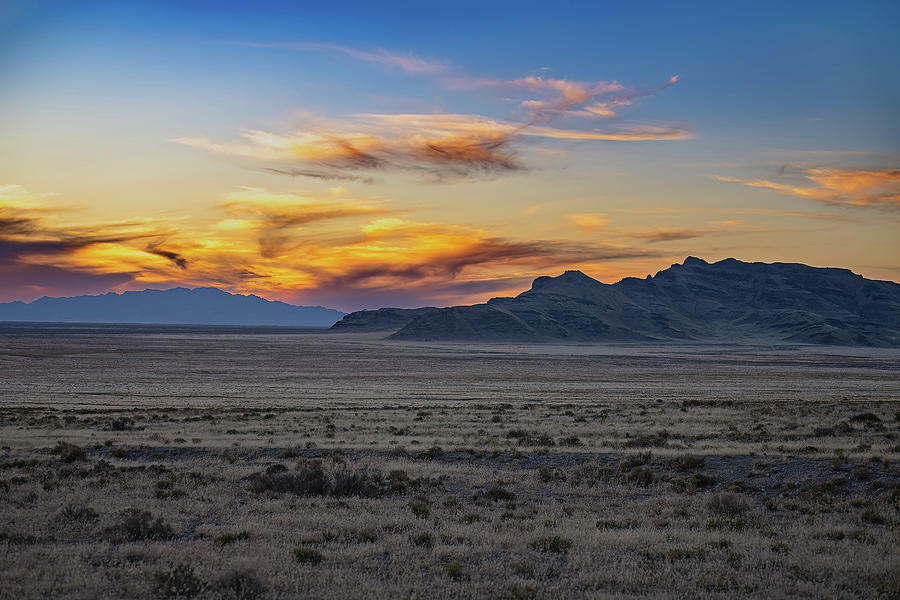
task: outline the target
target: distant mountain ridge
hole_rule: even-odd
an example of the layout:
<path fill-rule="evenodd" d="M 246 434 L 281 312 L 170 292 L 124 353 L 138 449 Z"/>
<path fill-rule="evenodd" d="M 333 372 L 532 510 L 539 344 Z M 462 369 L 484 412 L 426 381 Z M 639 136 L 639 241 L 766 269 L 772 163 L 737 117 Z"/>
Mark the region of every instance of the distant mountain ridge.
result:
<path fill-rule="evenodd" d="M 690 256 L 683 262 L 644 279 L 628 277 L 614 284 L 604 284 L 578 271 L 568 271 L 556 277 L 537 277 L 531 289 L 513 298 L 493 298 L 484 304 L 446 308 L 425 308 L 408 311 L 389 309 L 351 313 L 331 328 L 336 331 L 360 331 L 395 330 L 391 339 L 548 342 L 553 341 L 659 341 L 780 342 L 900 347 L 900 285 L 894 282 L 870 280 L 845 269 L 812 267 L 796 263 L 748 263 L 731 258 L 712 263 Z"/>
<path fill-rule="evenodd" d="M 44 297 L 29 303 L 21 302 L 0 303 L 0 321 L 175 324 L 285 326 L 329 327 L 344 316 L 343 312 L 318 306 L 297 306 L 278 301 L 270 301 L 255 295 L 231 294 L 214 287 L 186 288 L 180 287 L 166 290 L 148 290 L 64 298 Z"/>

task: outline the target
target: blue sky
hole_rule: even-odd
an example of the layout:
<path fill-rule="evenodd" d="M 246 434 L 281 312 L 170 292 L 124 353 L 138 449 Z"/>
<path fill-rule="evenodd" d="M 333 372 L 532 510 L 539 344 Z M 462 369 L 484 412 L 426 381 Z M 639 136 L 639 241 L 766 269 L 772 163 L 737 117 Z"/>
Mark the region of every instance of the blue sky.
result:
<path fill-rule="evenodd" d="M 900 5 L 894 2 L 701 3 L 503 3 L 73 2 L 12 2 L 0 9 L 0 128 L 7 132 L 0 144 L 0 207 L 36 220 L 42 241 L 131 224 L 128 242 L 93 241 L 65 254 L 16 253 L 4 268 L 17 275 L 6 299 L 78 292 L 78 285 L 54 286 L 53 278 L 29 275 L 30 264 L 81 276 L 89 293 L 109 285 L 110 273 L 121 275 L 114 289 L 196 283 L 299 301 L 331 302 L 345 308 L 387 302 L 403 304 L 468 302 L 513 290 L 538 273 L 576 265 L 604 280 L 658 270 L 690 253 L 708 257 L 795 261 L 850 268 L 878 278 L 899 278 L 897 235 L 900 74 Z M 249 249 L 272 231 L 272 208 L 259 209 L 263 196 L 311 213 L 334 201 L 368 207 L 334 219 L 300 219 L 278 229 L 280 255 L 250 257 Z M 422 163 L 421 130 L 443 143 L 477 135 L 476 145 L 503 144 L 485 160 L 431 153 Z M 334 153 L 334 137 L 364 141 L 378 160 L 363 168 Z M 560 109 L 564 83 L 595 93 L 599 81 L 620 87 Z M 164 246 L 189 257 L 187 270 L 166 262 L 147 249 Z M 236 219 L 235 196 L 245 201 L 251 188 L 256 208 Z M 238 220 L 246 234 L 240 254 L 214 256 L 214 251 L 238 252 Z M 585 132 L 615 133 L 616 139 L 579 139 Z M 395 246 L 371 236 L 389 226 Z M 500 239 L 512 252 L 482 252 Z M 306 268 L 322 256 L 332 242 L 334 258 Z M 424 268 L 437 260 L 451 265 L 442 271 Z M 264 141 L 243 137 L 250 130 L 266 134 Z M 21 248 L 25 234 L 18 230 L 10 240 Z M 400 261 L 385 246 L 417 260 Z M 423 243 L 426 229 L 441 243 Z M 531 256 L 520 245 L 539 242 Z M 370 245 L 347 249 L 350 238 Z M 377 264 L 360 274 L 360 260 Z"/>

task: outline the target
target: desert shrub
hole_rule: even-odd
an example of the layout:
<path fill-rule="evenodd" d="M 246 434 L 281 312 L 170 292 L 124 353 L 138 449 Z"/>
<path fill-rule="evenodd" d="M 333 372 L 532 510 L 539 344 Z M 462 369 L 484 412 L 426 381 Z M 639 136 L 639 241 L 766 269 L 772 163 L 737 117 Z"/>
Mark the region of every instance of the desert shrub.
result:
<path fill-rule="evenodd" d="M 86 523 L 95 521 L 99 518 L 99 514 L 91 507 L 74 504 L 67 504 L 61 511 L 58 518 L 63 521 L 69 522 Z"/>
<path fill-rule="evenodd" d="M 416 518 L 427 518 L 430 514 L 430 510 L 428 502 L 426 500 L 417 499 L 408 501 L 408 507 Z"/>
<path fill-rule="evenodd" d="M 528 585 L 516 583 L 512 583 L 508 587 L 505 594 L 501 597 L 507 600 L 530 600 L 538 597 L 537 590 L 533 587 Z"/>
<path fill-rule="evenodd" d="M 789 553 L 790 549 L 789 545 L 783 542 L 776 542 L 770 546 L 770 550 L 774 553 L 779 554 L 783 554 L 785 555 Z"/>
<path fill-rule="evenodd" d="M 561 446 L 572 447 L 576 447 L 583 445 L 579 437 L 574 435 L 573 435 L 560 438 L 559 443 Z"/>
<path fill-rule="evenodd" d="M 626 480 L 631 483 L 642 486 L 647 486 L 652 485 L 655 479 L 655 476 L 652 470 L 646 467 L 634 467 L 626 476 Z"/>
<path fill-rule="evenodd" d="M 621 520 L 602 519 L 597 521 L 596 525 L 598 529 L 632 529 L 640 527 L 640 522 L 631 519 Z"/>
<path fill-rule="evenodd" d="M 849 481 L 843 477 L 839 477 L 834 479 L 820 482 L 812 485 L 800 495 L 802 498 L 810 501 L 827 502 L 832 501 L 833 495 L 838 494 L 841 490 Z"/>
<path fill-rule="evenodd" d="M 706 488 L 711 487 L 716 483 L 716 479 L 703 473 L 695 473 L 691 481 L 692 486 L 696 488 Z"/>
<path fill-rule="evenodd" d="M 362 543 L 373 543 L 377 541 L 379 536 L 375 529 L 368 528 L 356 532 L 355 537 L 357 542 Z"/>
<path fill-rule="evenodd" d="M 826 426 L 816 427 L 813 432 L 813 437 L 821 437 L 830 436 L 847 435 L 854 432 L 854 428 L 848 422 L 844 421 L 830 427 Z"/>
<path fill-rule="evenodd" d="M 712 518 L 707 521 L 707 529 L 714 530 L 724 530 L 743 531 L 752 526 L 751 522 L 743 518 L 735 518 L 715 517 L 717 518 Z"/>
<path fill-rule="evenodd" d="M 542 466 L 538 471 L 538 479 L 544 483 L 548 483 L 554 481 L 564 481 L 566 478 L 564 474 L 558 469 L 548 466 Z"/>
<path fill-rule="evenodd" d="M 322 532 L 322 541 L 326 543 L 334 542 L 340 539 L 342 535 L 342 532 L 338 530 L 325 528 Z"/>
<path fill-rule="evenodd" d="M 541 552 L 560 553 L 566 553 L 573 543 L 571 539 L 565 538 L 558 536 L 547 536 L 537 538 L 533 540 L 528 544 L 531 549 Z"/>
<path fill-rule="evenodd" d="M 853 468 L 853 476 L 858 480 L 865 480 L 869 478 L 869 472 L 868 468 L 863 465 L 859 465 Z"/>
<path fill-rule="evenodd" d="M 705 467 L 705 458 L 701 456 L 687 454 L 677 457 L 670 458 L 666 463 L 668 469 L 678 472 L 682 472 Z"/>
<path fill-rule="evenodd" d="M 556 445 L 555 441 L 549 434 L 545 433 L 533 432 L 522 429 L 510 430 L 506 435 L 507 439 L 516 439 L 518 444 L 524 446 L 544 446 L 551 447 Z"/>
<path fill-rule="evenodd" d="M 63 462 L 69 463 L 77 461 L 86 460 L 86 453 L 80 446 L 66 442 L 60 441 L 51 451 L 52 454 L 59 456 L 60 460 Z"/>
<path fill-rule="evenodd" d="M 123 511 L 120 522 L 106 529 L 106 533 L 115 541 L 161 540 L 174 538 L 175 534 L 172 528 L 160 517 L 154 519 L 152 513 L 134 508 L 130 508 Z"/>
<path fill-rule="evenodd" d="M 861 516 L 862 521 L 866 523 L 882 525 L 886 523 L 886 518 L 879 513 L 871 509 L 866 509 Z"/>
<path fill-rule="evenodd" d="M 516 499 L 516 494 L 502 487 L 498 482 L 488 487 L 477 492 L 473 496 L 473 500 L 478 503 L 494 502 L 499 501 L 511 501 Z"/>
<path fill-rule="evenodd" d="M 389 472 L 387 479 L 388 486 L 392 493 L 399 494 L 405 493 L 409 487 L 415 483 L 411 481 L 406 471 L 399 469 L 394 469 Z"/>
<path fill-rule="evenodd" d="M 269 466 L 265 469 L 265 473 L 270 475 L 289 471 L 288 470 L 288 467 L 281 463 L 277 463 Z"/>
<path fill-rule="evenodd" d="M 165 598 L 192 598 L 204 591 L 206 585 L 196 574 L 192 566 L 186 563 L 182 563 L 174 566 L 170 565 L 169 568 L 156 574 L 155 579 L 155 590 L 158 596 Z"/>
<path fill-rule="evenodd" d="M 388 452 L 388 456 L 392 458 L 404 458 L 408 456 L 408 451 L 404 446 L 400 445 L 394 445 Z"/>
<path fill-rule="evenodd" d="M 134 419 L 126 417 L 118 417 L 110 420 L 103 429 L 107 431 L 131 431 L 141 428 L 136 428 Z"/>
<path fill-rule="evenodd" d="M 250 538 L 249 532 L 245 531 L 241 531 L 239 532 L 230 532 L 221 534 L 215 537 L 214 541 L 219 544 L 225 545 L 234 543 L 241 540 L 245 540 Z"/>
<path fill-rule="evenodd" d="M 528 579 L 553 579 L 559 577 L 559 571 L 552 566 L 548 565 L 543 565 L 539 566 L 532 562 L 526 561 L 510 563 L 510 567 L 513 572 L 522 577 Z"/>
<path fill-rule="evenodd" d="M 217 593 L 217 597 L 223 600 L 256 600 L 265 596 L 266 588 L 262 580 L 251 571 L 247 570 L 234 570 L 219 578 L 213 586 Z"/>
<path fill-rule="evenodd" d="M 584 483 L 592 487 L 597 484 L 603 482 L 610 482 L 615 478 L 616 472 L 614 469 L 595 463 L 588 462 L 573 468 L 569 470 L 569 484 L 578 486 Z"/>
<path fill-rule="evenodd" d="M 433 535 L 429 532 L 422 532 L 424 533 L 417 534 L 410 537 L 410 543 L 415 546 L 430 548 L 434 545 L 434 539 Z"/>
<path fill-rule="evenodd" d="M 641 435 L 635 438 L 628 439 L 622 443 L 622 447 L 629 448 L 654 447 L 665 447 L 671 435 L 668 431 L 662 430 L 655 433 Z"/>
<path fill-rule="evenodd" d="M 461 580 L 465 578 L 465 571 L 463 566 L 460 562 L 452 561 L 453 562 L 448 562 L 443 565 L 443 569 L 446 576 L 450 579 L 457 581 Z"/>
<path fill-rule="evenodd" d="M 869 412 L 856 414 L 849 418 L 849 423 L 856 423 L 873 424 L 880 423 L 880 419 L 876 414 Z"/>
<path fill-rule="evenodd" d="M 0 543 L 19 544 L 25 545 L 28 544 L 36 544 L 48 540 L 37 537 L 33 535 L 6 531 L 0 531 Z"/>
<path fill-rule="evenodd" d="M 312 548 L 304 547 L 295 547 L 292 551 L 295 560 L 300 563 L 316 565 L 320 563 L 324 558 L 321 552 Z"/>
<path fill-rule="evenodd" d="M 652 452 L 649 452 L 627 455 L 619 462 L 619 468 L 620 472 L 624 473 L 629 471 L 635 467 L 646 465 L 652 461 Z"/>
<path fill-rule="evenodd" d="M 321 460 L 302 460 L 297 465 L 296 472 L 259 472 L 252 474 L 247 478 L 249 491 L 256 493 L 270 492 L 277 493 L 290 493 L 303 496 L 316 496 L 377 498 L 390 494 L 404 493 L 409 485 L 425 484 L 420 481 L 410 481 L 403 471 L 394 471 L 387 479 L 380 470 L 364 468 L 352 470 L 343 465 L 332 469 L 327 469 Z"/>
<path fill-rule="evenodd" d="M 129 452 L 124 448 L 119 447 L 115 448 L 111 451 L 111 455 L 116 458 L 125 458 Z"/>
<path fill-rule="evenodd" d="M 706 500 L 706 507 L 713 515 L 737 516 L 748 511 L 750 507 L 746 500 L 737 494 L 725 493 L 715 493 Z"/>
<path fill-rule="evenodd" d="M 344 497 L 355 496 L 367 498 L 374 498 L 386 495 L 390 491 L 382 471 L 364 469 L 352 470 L 343 468 L 332 472 L 329 495 L 337 497 Z"/>
<path fill-rule="evenodd" d="M 433 460 L 442 455 L 445 454 L 444 450 L 438 446 L 433 446 L 425 451 L 424 451 L 417 456 L 421 460 Z"/>
<path fill-rule="evenodd" d="M 187 495 L 185 491 L 174 487 L 175 481 L 174 477 L 167 479 L 158 481 L 156 485 L 155 496 L 159 499 L 175 499 L 183 497 Z"/>

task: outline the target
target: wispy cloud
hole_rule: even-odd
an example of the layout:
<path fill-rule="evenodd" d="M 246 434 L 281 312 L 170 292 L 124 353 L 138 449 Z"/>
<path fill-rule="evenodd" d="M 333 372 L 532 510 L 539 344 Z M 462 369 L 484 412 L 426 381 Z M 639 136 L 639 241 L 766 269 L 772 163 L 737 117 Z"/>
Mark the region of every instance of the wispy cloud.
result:
<path fill-rule="evenodd" d="M 860 222 L 859 218 L 854 216 L 839 214 L 792 211 L 753 208 L 747 209 L 730 208 L 724 209 L 719 209 L 707 207 L 654 207 L 650 208 L 635 209 L 629 212 L 641 214 L 666 214 L 689 213 L 699 213 L 725 215 L 750 215 L 771 216 L 795 218 L 841 222 Z"/>
<path fill-rule="evenodd" d="M 225 201 L 221 206 L 231 217 L 228 222 L 230 228 L 242 227 L 254 231 L 258 237 L 260 255 L 266 258 L 275 258 L 291 250 L 291 243 L 298 228 L 312 223 L 359 217 L 369 217 L 389 214 L 389 210 L 376 203 L 332 198 L 319 199 L 288 193 L 277 194 L 261 189 L 248 188 L 225 195 Z"/>
<path fill-rule="evenodd" d="M 241 141 L 219 142 L 202 137 L 183 136 L 171 141 L 214 153 L 271 163 L 265 170 L 275 173 L 329 180 L 342 179 L 371 182 L 369 173 L 399 171 L 417 173 L 430 182 L 522 172 L 528 167 L 519 155 L 529 140 L 542 140 L 626 142 L 680 140 L 692 137 L 684 126 L 617 123 L 598 129 L 595 119 L 617 119 L 619 109 L 678 82 L 677 75 L 654 89 L 637 90 L 613 81 L 584 82 L 531 75 L 512 79 L 497 79 L 472 76 L 448 63 L 380 49 L 362 50 L 334 44 L 310 43 L 279 44 L 245 43 L 246 46 L 308 51 L 315 50 L 337 52 L 358 60 L 394 68 L 405 74 L 430 78 L 441 88 L 460 91 L 491 90 L 506 97 L 518 97 L 518 107 L 511 119 L 500 120 L 477 114 L 378 114 L 372 113 L 354 114 L 338 120 L 306 116 L 300 126 L 282 133 L 251 129 L 240 132 Z M 579 117 L 577 125 L 563 128 L 549 126 L 553 119 Z M 580 120 L 593 125 L 584 127 Z"/>
<path fill-rule="evenodd" d="M 610 221 L 605 214 L 587 213 L 566 214 L 564 218 L 583 232 L 594 233 L 602 232 L 607 239 L 640 240 L 649 244 L 693 239 L 705 236 L 718 234 L 727 231 L 731 232 L 748 231 L 753 229 L 740 221 L 730 220 L 709 221 L 705 222 L 711 227 L 689 228 L 667 227 L 659 227 L 634 230 L 626 230 L 609 227 Z"/>
<path fill-rule="evenodd" d="M 264 43 L 244 42 L 237 45 L 260 48 L 306 51 L 320 50 L 340 53 L 358 60 L 398 69 L 406 74 L 433 76 L 448 72 L 451 68 L 450 64 L 440 61 L 422 58 L 411 53 L 406 54 L 389 51 L 382 48 L 376 48 L 370 51 L 362 50 L 336 44 L 310 42 L 302 43 Z"/>
<path fill-rule="evenodd" d="M 607 215 L 594 213 L 576 213 L 565 215 L 565 217 L 568 221 L 581 230 L 589 232 L 596 232 L 604 229 L 609 225 L 610 221 Z"/>
<path fill-rule="evenodd" d="M 852 216 L 835 214 L 772 210 L 762 209 L 746 209 L 730 211 L 731 214 L 745 214 L 766 215 L 807 219 L 840 222 L 859 222 L 858 218 Z"/>
<path fill-rule="evenodd" d="M 148 253 L 156 255 L 166 259 L 170 261 L 181 269 L 187 269 L 187 259 L 177 252 L 162 248 L 157 244 L 151 244 L 145 249 Z"/>
<path fill-rule="evenodd" d="M 745 179 L 721 176 L 715 178 L 721 181 L 740 184 L 750 187 L 769 189 L 783 194 L 806 198 L 830 205 L 864 207 L 900 208 L 900 169 L 894 168 L 871 169 L 861 168 L 803 168 L 800 173 L 806 185 L 797 185 L 764 179 Z"/>
<path fill-rule="evenodd" d="M 708 234 L 720 231 L 719 229 L 700 229 L 678 228 L 668 228 L 664 227 L 641 231 L 631 232 L 626 235 L 629 237 L 645 240 L 650 243 L 677 241 L 697 238 Z"/>
<path fill-rule="evenodd" d="M 657 141 L 686 139 L 691 135 L 682 128 L 641 125 L 634 125 L 608 129 L 574 130 L 532 125 L 526 126 L 500 122 L 486 117 L 457 114 L 358 114 L 341 122 L 321 119 L 312 121 L 304 128 L 284 135 L 258 130 L 246 130 L 241 133 L 242 142 L 220 143 L 203 138 L 176 137 L 173 142 L 215 153 L 286 165 L 266 169 L 275 173 L 329 180 L 345 179 L 372 182 L 371 177 L 361 176 L 359 172 L 386 171 L 404 171 L 417 173 L 431 180 L 437 180 L 520 171 L 526 168 L 517 151 L 518 140 L 523 136 L 567 141 Z M 306 167 L 291 167 L 289 163 L 303 163 Z"/>
<path fill-rule="evenodd" d="M 341 187 L 310 195 L 245 187 L 225 194 L 214 208 L 216 219 L 204 222 L 156 221 L 116 222 L 75 225 L 59 222 L 45 212 L 51 204 L 38 200 L 11 213 L 13 202 L 0 204 L 0 274 L 12 279 L 23 296 L 69 289 L 63 281 L 82 282 L 88 290 L 105 284 L 141 288 L 150 285 L 212 285 L 233 291 L 252 292 L 294 301 L 329 302 L 345 310 L 368 305 L 374 299 L 393 299 L 405 305 L 455 302 L 481 294 L 508 292 L 511 285 L 539 274 L 580 264 L 659 256 L 655 250 L 606 241 L 524 240 L 465 225 L 414 220 L 384 200 L 353 198 Z"/>

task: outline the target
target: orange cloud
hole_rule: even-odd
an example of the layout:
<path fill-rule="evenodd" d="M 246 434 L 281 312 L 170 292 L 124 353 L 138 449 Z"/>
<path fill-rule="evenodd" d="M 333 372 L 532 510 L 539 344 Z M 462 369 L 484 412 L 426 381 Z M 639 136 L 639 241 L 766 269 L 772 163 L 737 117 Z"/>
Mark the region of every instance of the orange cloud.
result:
<path fill-rule="evenodd" d="M 665 214 L 688 213 L 699 213 L 733 215 L 754 215 L 775 216 L 844 222 L 859 222 L 858 217 L 826 213 L 818 213 L 764 209 L 711 209 L 707 207 L 657 207 L 651 208 L 638 209 L 631 211 L 642 214 Z"/>
<path fill-rule="evenodd" d="M 825 204 L 849 206 L 869 206 L 891 208 L 900 208 L 900 168 L 873 169 L 807 168 L 802 171 L 803 178 L 816 185 L 797 186 L 762 179 L 750 180 L 721 176 L 715 177 L 721 181 L 741 184 L 747 186 L 774 190 L 780 193 L 811 199 Z"/>
<path fill-rule="evenodd" d="M 629 237 L 646 240 L 650 243 L 676 241 L 697 238 L 710 233 L 714 233 L 718 230 L 707 229 L 664 228 L 666 227 L 633 232 L 626 234 Z"/>
<path fill-rule="evenodd" d="M 617 117 L 617 109 L 672 85 L 678 81 L 677 75 L 658 88 L 641 91 L 628 88 L 617 82 L 602 81 L 588 82 L 532 76 L 515 79 L 494 79 L 469 76 L 448 64 L 383 50 L 367 51 L 330 44 L 302 43 L 298 44 L 241 44 L 248 46 L 297 50 L 326 50 L 338 52 L 362 61 L 395 67 L 407 74 L 431 77 L 441 86 L 458 90 L 490 89 L 520 96 L 519 107 L 525 114 L 522 120 L 502 122 L 482 115 L 444 114 L 356 114 L 339 121 L 308 117 L 302 127 L 285 134 L 250 129 L 240 132 L 243 141 L 222 143 L 199 137 L 178 137 L 173 142 L 215 153 L 280 164 L 267 167 L 270 172 L 328 180 L 343 179 L 371 182 L 359 173 L 383 170 L 415 172 L 432 181 L 512 172 L 525 169 L 516 152 L 524 137 L 574 141 L 628 141 L 679 140 L 692 137 L 685 128 L 673 125 L 663 126 L 628 124 L 606 129 L 588 128 L 556 128 L 546 125 L 556 117 L 577 116 L 591 119 Z"/>
<path fill-rule="evenodd" d="M 414 221 L 405 217 L 382 201 L 349 198 L 339 187 L 314 196 L 246 188 L 226 194 L 218 207 L 221 218 L 204 222 L 172 222 L 104 223 L 78 226 L 59 223 L 39 212 L 48 207 L 35 205 L 17 214 L 16 222 L 0 229 L 0 272 L 15 275 L 19 290 L 53 291 L 47 280 L 78 276 L 88 287 L 109 281 L 127 289 L 159 285 L 212 285 L 232 291 L 251 292 L 292 301 L 325 302 L 347 309 L 387 302 L 411 305 L 441 301 L 456 302 L 467 294 L 502 292 L 548 270 L 568 267 L 581 262 L 656 256 L 655 251 L 610 243 L 511 239 L 469 226 Z M 0 216 L 9 207 L 0 201 Z"/>
<path fill-rule="evenodd" d="M 358 178 L 353 172 L 377 170 L 401 170 L 415 172 L 437 179 L 520 170 L 524 168 L 515 151 L 514 143 L 522 136 L 573 141 L 637 141 L 686 139 L 691 135 L 683 128 L 635 125 L 606 130 L 572 130 L 504 123 L 485 117 L 456 114 L 359 114 L 342 123 L 322 119 L 310 121 L 308 128 L 287 134 L 279 134 L 255 130 L 241 132 L 244 142 L 232 143 L 216 143 L 203 138 L 175 138 L 173 142 L 215 153 L 269 162 L 304 163 L 312 168 L 271 168 L 273 172 L 326 179 Z"/>
<path fill-rule="evenodd" d="M 587 213 L 578 213 L 576 214 L 570 214 L 566 215 L 566 219 L 570 221 L 574 225 L 580 229 L 590 232 L 595 232 L 606 228 L 610 221 L 605 214 Z"/>
<path fill-rule="evenodd" d="M 408 75 L 432 77 L 443 87 L 456 90 L 493 89 L 506 93 L 520 91 L 547 95 L 544 99 L 528 99 L 521 101 L 520 107 L 527 111 L 531 123 L 549 121 L 553 116 L 570 113 L 575 109 L 580 116 L 610 118 L 617 116 L 614 109 L 631 104 L 635 99 L 653 94 L 679 82 L 680 76 L 674 75 L 663 85 L 647 90 L 634 90 L 614 81 L 604 81 L 590 82 L 544 77 L 533 75 L 515 79 L 503 79 L 471 76 L 450 63 L 420 57 L 410 53 L 398 53 L 379 48 L 368 51 L 335 44 L 306 42 L 282 44 L 242 43 L 243 46 L 305 51 L 310 50 L 335 51 L 361 61 L 396 68 Z"/>

